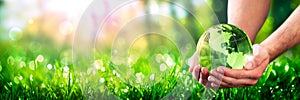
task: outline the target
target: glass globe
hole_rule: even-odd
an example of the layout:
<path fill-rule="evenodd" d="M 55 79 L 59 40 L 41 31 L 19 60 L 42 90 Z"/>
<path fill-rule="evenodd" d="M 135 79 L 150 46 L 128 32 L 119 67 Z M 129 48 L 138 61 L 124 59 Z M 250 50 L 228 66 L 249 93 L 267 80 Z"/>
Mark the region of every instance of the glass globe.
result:
<path fill-rule="evenodd" d="M 208 29 L 203 34 L 198 42 L 197 47 L 197 51 L 200 65 L 209 69 L 214 69 L 220 66 L 225 66 L 234 69 L 242 69 L 247 60 L 247 56 L 248 57 L 252 55 L 252 45 L 249 38 L 248 38 L 247 34 L 237 27 L 233 25 L 229 24 L 218 24 Z"/>

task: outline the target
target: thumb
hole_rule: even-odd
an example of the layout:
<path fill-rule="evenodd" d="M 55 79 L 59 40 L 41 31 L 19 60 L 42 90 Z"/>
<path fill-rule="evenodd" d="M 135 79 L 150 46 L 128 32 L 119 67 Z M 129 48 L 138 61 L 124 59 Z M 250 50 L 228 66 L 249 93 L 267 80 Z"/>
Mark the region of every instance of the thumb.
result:
<path fill-rule="evenodd" d="M 259 50 L 257 50 L 261 47 L 260 46 L 256 44 L 254 45 L 253 46 L 253 55 L 247 55 L 247 62 L 245 64 L 245 68 L 248 69 L 254 69 L 256 67 L 255 63 L 255 59 L 258 59 L 259 54 Z"/>
<path fill-rule="evenodd" d="M 251 60 L 249 61 L 247 61 L 245 65 L 245 69 L 250 69 L 248 70 L 253 69 L 255 68 L 255 65 L 253 61 Z"/>

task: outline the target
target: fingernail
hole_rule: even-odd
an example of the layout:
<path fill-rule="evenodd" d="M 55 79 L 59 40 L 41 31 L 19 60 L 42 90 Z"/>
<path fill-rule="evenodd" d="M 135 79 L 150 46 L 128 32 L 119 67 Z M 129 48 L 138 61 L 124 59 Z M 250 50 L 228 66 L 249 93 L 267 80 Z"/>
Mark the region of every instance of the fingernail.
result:
<path fill-rule="evenodd" d="M 210 84 L 212 85 L 210 86 L 215 87 L 215 84 L 213 83 Z"/>
<path fill-rule="evenodd" d="M 215 88 L 219 88 L 217 87 L 220 86 L 214 83 L 212 83 L 211 86 Z"/>
<path fill-rule="evenodd" d="M 213 81 L 212 77 L 210 75 L 208 78 L 209 81 Z"/>
<path fill-rule="evenodd" d="M 247 70 L 248 69 L 252 69 L 253 67 L 253 66 L 252 62 L 247 62 L 246 65 Z"/>

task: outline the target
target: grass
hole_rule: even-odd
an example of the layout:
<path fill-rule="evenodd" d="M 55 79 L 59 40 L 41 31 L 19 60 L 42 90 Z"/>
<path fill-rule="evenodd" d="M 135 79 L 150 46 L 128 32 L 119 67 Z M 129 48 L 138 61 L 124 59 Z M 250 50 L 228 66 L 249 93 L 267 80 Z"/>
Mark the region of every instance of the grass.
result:
<path fill-rule="evenodd" d="M 166 54 L 172 58 L 176 66 L 166 71 L 160 81 L 143 85 L 128 84 L 131 82 L 129 81 L 120 80 L 120 73 L 115 69 L 116 65 L 112 63 L 109 57 L 99 55 L 95 56 L 96 61 L 87 65 L 91 66 L 84 72 L 77 72 L 73 64 L 70 56 L 71 54 L 69 47 L 66 47 L 61 50 L 55 50 L 48 44 L 39 44 L 40 47 L 33 46 L 29 46 L 31 43 L 21 45 L 17 43 L 8 42 L 6 43 L 1 43 L 0 68 L 0 98 L 5 99 L 131 99 L 135 100 L 138 99 L 148 100 L 165 99 L 188 99 L 192 100 L 201 98 L 205 89 L 193 79 L 188 71 L 188 67 L 185 62 L 181 61 L 175 56 L 171 54 Z M 213 99 L 295 99 L 299 99 L 300 87 L 299 85 L 300 79 L 300 62 L 297 61 L 300 57 L 297 53 L 290 51 L 293 55 L 287 56 L 284 55 L 269 64 L 268 68 L 257 84 L 253 86 L 245 88 L 223 89 L 219 89 L 216 93 Z M 101 66 L 99 67 L 94 67 L 95 62 Z M 138 63 L 136 66 L 142 65 L 144 63 Z"/>

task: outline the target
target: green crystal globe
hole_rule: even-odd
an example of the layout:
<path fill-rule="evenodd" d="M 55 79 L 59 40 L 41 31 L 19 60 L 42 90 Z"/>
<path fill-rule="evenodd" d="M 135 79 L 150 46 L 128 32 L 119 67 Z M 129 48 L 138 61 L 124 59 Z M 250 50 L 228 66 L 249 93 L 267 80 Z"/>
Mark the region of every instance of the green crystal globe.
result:
<path fill-rule="evenodd" d="M 218 24 L 206 30 L 199 40 L 197 46 L 197 52 L 199 60 L 200 65 L 209 69 L 214 69 L 219 67 L 220 66 L 225 66 L 234 69 L 243 69 L 248 57 L 252 56 L 252 45 L 246 33 L 237 27 L 233 25 L 229 24 Z"/>

